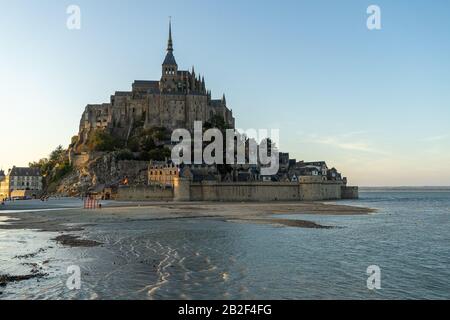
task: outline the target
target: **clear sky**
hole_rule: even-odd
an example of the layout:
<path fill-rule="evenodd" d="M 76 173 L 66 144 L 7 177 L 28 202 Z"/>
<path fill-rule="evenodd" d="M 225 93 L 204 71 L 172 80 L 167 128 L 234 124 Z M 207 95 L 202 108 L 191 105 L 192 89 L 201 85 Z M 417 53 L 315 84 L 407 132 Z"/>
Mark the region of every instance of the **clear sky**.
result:
<path fill-rule="evenodd" d="M 348 176 L 351 184 L 366 185 L 450 185 L 450 2 L 445 0 L 388 0 L 294 1 L 248 0 L 182 0 L 176 1 L 62 0 L 0 0 L 0 136 L 1 140 L 0 165 L 5 170 L 13 165 L 22 166 L 46 156 L 57 144 L 68 145 L 71 137 L 77 133 L 81 114 L 88 103 L 108 102 L 111 94 L 117 90 L 129 90 L 134 79 L 159 79 L 167 38 L 167 16 L 173 16 L 174 53 L 181 70 L 195 65 L 216 98 L 226 92 L 228 105 L 232 108 L 239 128 L 280 128 L 281 148 L 299 160 L 325 160 Z M 367 6 L 375 4 L 381 8 L 382 29 L 371 31 L 366 28 Z M 81 30 L 68 30 L 66 9 L 71 3 L 81 7 Z"/>

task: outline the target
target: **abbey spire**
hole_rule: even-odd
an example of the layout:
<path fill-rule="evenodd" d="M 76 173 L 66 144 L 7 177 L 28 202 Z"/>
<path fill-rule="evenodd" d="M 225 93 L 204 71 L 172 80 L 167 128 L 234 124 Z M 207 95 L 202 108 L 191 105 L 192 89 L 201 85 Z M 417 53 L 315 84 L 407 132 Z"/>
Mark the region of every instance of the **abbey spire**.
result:
<path fill-rule="evenodd" d="M 171 21 L 169 18 L 169 36 L 167 46 L 167 51 L 166 56 L 163 63 L 163 75 L 175 75 L 178 68 L 175 58 L 173 54 L 173 47 L 172 32 Z"/>
<path fill-rule="evenodd" d="M 173 44 L 172 35 L 171 24 L 171 20 L 169 17 L 169 35 L 167 49 L 168 52 L 173 52 Z"/>

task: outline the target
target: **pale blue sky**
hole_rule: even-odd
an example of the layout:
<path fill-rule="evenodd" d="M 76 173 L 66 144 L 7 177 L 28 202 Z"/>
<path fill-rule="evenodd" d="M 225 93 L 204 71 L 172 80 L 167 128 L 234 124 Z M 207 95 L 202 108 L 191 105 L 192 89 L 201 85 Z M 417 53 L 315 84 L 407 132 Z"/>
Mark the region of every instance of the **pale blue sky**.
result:
<path fill-rule="evenodd" d="M 325 160 L 348 176 L 351 183 L 362 185 L 450 185 L 450 5 L 450 1 L 377 1 L 352 0 L 340 1 L 261 1 L 257 0 L 187 1 L 116 1 L 106 0 L 72 1 L 50 0 L 8 1 L 0 0 L 0 88 L 1 136 L 0 166 L 4 169 L 44 157 L 58 144 L 68 145 L 71 137 L 77 133 L 80 116 L 86 104 L 108 102 L 110 94 L 117 90 L 129 90 L 134 79 L 159 79 L 167 36 L 167 16 L 173 16 L 174 53 L 180 68 L 186 69 L 194 65 L 216 97 L 225 92 L 240 128 L 281 128 L 281 148 L 300 160 Z M 373 3 L 379 5 L 382 13 L 382 31 L 369 31 L 366 27 L 366 8 Z M 71 31 L 66 28 L 66 7 L 71 4 L 80 5 L 82 15 L 81 31 Z"/>

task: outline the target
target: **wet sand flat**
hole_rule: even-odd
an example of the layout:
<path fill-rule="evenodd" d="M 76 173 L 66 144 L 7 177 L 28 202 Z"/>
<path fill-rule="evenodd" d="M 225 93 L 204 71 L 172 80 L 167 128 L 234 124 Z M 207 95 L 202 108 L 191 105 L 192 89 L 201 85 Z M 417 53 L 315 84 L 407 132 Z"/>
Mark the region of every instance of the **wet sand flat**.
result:
<path fill-rule="evenodd" d="M 58 232 L 68 232 L 81 231 L 84 225 L 122 221 L 128 221 L 194 218 L 211 218 L 222 219 L 226 221 L 235 221 L 282 225 L 297 227 L 314 228 L 324 227 L 309 221 L 280 219 L 275 215 L 296 214 L 325 215 L 360 215 L 372 213 L 374 209 L 317 202 L 301 202 L 239 203 L 191 202 L 187 203 L 157 202 L 106 202 L 102 209 L 88 210 L 76 207 L 54 208 L 55 204 L 50 201 L 51 211 L 44 208 L 37 208 L 30 202 L 31 211 L 27 211 L 25 204 L 21 205 L 21 211 L 17 211 L 12 214 L 8 207 L 0 211 L 0 217 L 15 217 L 0 225 L 0 229 L 29 229 Z"/>
<path fill-rule="evenodd" d="M 125 279 L 138 270 L 144 278 L 139 281 L 131 277 L 132 284 L 121 284 L 131 288 L 140 288 L 151 297 L 159 297 L 154 291 L 166 284 L 170 268 L 175 268 L 172 260 L 180 259 L 179 267 L 186 272 L 187 282 L 192 271 L 184 265 L 186 259 L 188 266 L 194 259 L 200 265 L 190 268 L 202 270 L 202 264 L 206 263 L 205 272 L 214 274 L 216 266 L 210 265 L 210 258 L 202 256 L 201 251 L 210 247 L 195 248 L 193 253 L 178 258 L 177 250 L 189 250 L 183 246 L 174 250 L 170 245 L 166 246 L 160 238 L 162 234 L 152 241 L 148 242 L 148 236 L 135 238 L 142 225 L 148 226 L 151 234 L 158 230 L 151 227 L 165 225 L 166 221 L 178 221 L 182 226 L 185 219 L 188 226 L 197 223 L 202 224 L 220 221 L 231 224 L 236 223 L 272 226 L 282 228 L 287 227 L 317 229 L 329 229 L 334 227 L 320 224 L 314 221 L 314 215 L 362 215 L 372 213 L 372 209 L 316 202 L 229 203 L 203 202 L 176 203 L 172 202 L 124 202 L 102 201 L 102 209 L 88 210 L 82 208 L 83 202 L 78 199 L 55 199 L 47 202 L 33 201 L 18 201 L 14 203 L 8 203 L 0 209 L 0 232 L 13 233 L 6 237 L 6 241 L 13 241 L 12 234 L 18 233 L 22 234 L 17 240 L 17 252 L 13 247 L 9 259 L 6 251 L 4 255 L 4 268 L 0 275 L 0 296 L 15 297 L 21 293 L 26 294 L 30 288 L 39 296 L 42 292 L 37 284 L 42 283 L 63 293 L 54 293 L 56 297 L 67 294 L 59 278 L 64 278 L 63 270 L 67 267 L 63 261 L 74 261 L 69 264 L 90 263 L 95 267 L 87 267 L 84 274 L 89 277 L 93 269 L 106 270 L 87 282 L 93 286 L 101 279 L 106 287 L 110 280 L 120 282 L 120 278 L 111 277 L 112 274 L 126 272 Z M 308 220 L 288 219 L 284 216 L 297 214 L 308 214 Z M 217 276 L 226 282 L 219 271 Z M 99 291 L 104 294 L 106 289 L 102 287 Z M 195 281 L 191 284 L 195 287 Z"/>

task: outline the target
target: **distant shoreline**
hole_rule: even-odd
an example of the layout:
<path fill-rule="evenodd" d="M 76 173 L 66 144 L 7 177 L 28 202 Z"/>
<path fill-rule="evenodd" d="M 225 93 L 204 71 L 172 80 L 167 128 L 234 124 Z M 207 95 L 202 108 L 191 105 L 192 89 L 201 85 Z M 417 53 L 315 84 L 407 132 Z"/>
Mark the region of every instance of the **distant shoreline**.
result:
<path fill-rule="evenodd" d="M 434 192 L 439 191 L 446 192 L 450 192 L 450 186 L 407 186 L 385 187 L 373 187 L 361 186 L 363 187 L 359 187 L 360 192 L 371 192 L 382 191 L 387 192 L 392 191 L 413 192 Z"/>

